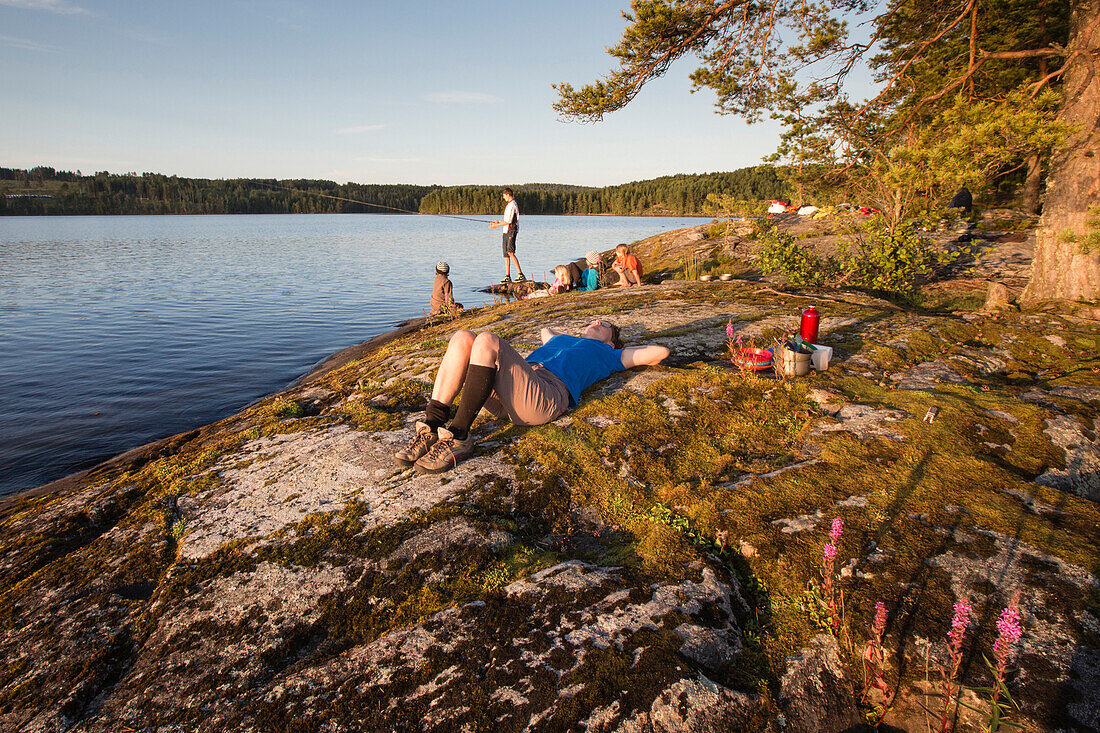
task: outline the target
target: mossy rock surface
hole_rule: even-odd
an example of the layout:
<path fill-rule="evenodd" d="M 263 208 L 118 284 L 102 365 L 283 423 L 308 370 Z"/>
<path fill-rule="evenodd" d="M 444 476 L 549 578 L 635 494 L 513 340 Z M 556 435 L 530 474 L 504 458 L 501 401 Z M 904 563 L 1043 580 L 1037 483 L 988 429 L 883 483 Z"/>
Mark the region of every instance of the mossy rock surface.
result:
<path fill-rule="evenodd" d="M 998 614 L 1017 592 L 1025 630 L 1008 684 L 1021 709 L 1013 717 L 1032 730 L 1086 730 L 1100 725 L 1100 517 L 1097 468 L 1100 359 L 1096 323 L 1052 314 L 915 312 L 859 293 L 790 291 L 753 282 L 673 282 L 628 290 L 575 294 L 483 308 L 407 333 L 234 416 L 168 443 L 155 455 L 100 470 L 66 493 L 16 498 L 0 506 L 0 730 L 628 730 L 838 730 L 874 713 L 875 693 L 862 694 L 861 660 L 876 601 L 888 608 L 885 678 L 899 691 L 884 722 L 903 729 L 923 729 L 924 693 L 937 687 L 954 603 L 965 597 L 976 609 L 960 670 L 968 701 L 980 704 Z M 659 367 L 619 373 L 590 389 L 576 409 L 548 426 L 522 429 L 484 417 L 475 425 L 478 453 L 449 474 L 422 476 L 396 466 L 389 457 L 410 435 L 453 329 L 494 330 L 526 352 L 536 347 L 540 325 L 576 332 L 596 317 L 614 319 L 630 340 L 663 343 L 673 354 Z M 813 302 L 823 314 L 821 340 L 835 348 L 829 371 L 787 381 L 739 372 L 729 363 L 725 328 L 760 347 L 795 328 L 799 311 Z M 843 518 L 834 579 L 845 603 L 835 634 L 820 605 L 823 549 L 834 517 Z M 978 730 L 982 719 L 962 709 L 959 730 Z"/>

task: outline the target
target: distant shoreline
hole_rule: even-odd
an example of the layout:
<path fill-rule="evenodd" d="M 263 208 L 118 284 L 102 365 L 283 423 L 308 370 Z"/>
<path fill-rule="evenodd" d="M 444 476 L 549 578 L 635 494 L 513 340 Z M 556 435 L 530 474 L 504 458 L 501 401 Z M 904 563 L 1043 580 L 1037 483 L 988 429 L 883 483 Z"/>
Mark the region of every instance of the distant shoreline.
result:
<path fill-rule="evenodd" d="M 183 216 L 189 217 L 210 216 L 352 216 L 404 216 L 427 217 L 476 216 L 497 217 L 500 212 L 447 214 L 437 213 L 389 212 L 282 212 L 260 213 L 160 213 L 154 212 L 132 213 L 105 213 L 99 214 L 77 213 L 55 213 L 21 214 L 0 211 L 0 217 L 17 218 L 47 218 L 52 217 L 63 218 L 86 217 L 160 217 Z M 714 215 L 698 214 L 679 214 L 667 213 L 637 213 L 625 214 L 603 213 L 572 214 L 566 213 L 537 213 L 523 214 L 523 218 L 550 216 L 559 217 L 660 218 L 687 218 L 714 219 Z"/>
<path fill-rule="evenodd" d="M 105 172 L 89 175 L 42 166 L 28 170 L 0 167 L 0 215 L 82 215 L 344 213 L 395 213 L 461 216 L 498 216 L 501 210 L 500 185 L 339 184 L 328 180 L 251 178 L 229 179 L 189 178 L 152 173 L 113 174 Z M 758 202 L 784 197 L 787 186 L 775 166 L 761 165 L 724 172 L 670 175 L 600 187 L 547 183 L 511 184 L 522 215 L 685 216 L 703 216 L 715 204 L 712 195 L 721 195 L 725 201 Z"/>

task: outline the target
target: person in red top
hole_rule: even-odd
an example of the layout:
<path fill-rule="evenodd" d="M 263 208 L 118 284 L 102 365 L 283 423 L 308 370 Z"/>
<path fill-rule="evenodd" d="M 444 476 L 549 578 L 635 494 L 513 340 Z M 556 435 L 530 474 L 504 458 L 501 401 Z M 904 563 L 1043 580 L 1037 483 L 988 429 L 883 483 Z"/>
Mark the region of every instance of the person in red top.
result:
<path fill-rule="evenodd" d="M 612 267 L 619 275 L 619 286 L 627 287 L 640 285 L 642 274 L 640 265 L 636 256 L 630 253 L 628 245 L 619 243 L 616 247 L 616 258 Z"/>

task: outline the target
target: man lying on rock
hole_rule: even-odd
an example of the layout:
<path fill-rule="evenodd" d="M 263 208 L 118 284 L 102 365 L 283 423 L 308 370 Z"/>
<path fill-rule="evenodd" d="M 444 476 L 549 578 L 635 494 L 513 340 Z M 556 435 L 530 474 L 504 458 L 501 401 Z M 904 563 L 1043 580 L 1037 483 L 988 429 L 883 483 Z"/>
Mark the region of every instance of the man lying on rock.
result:
<path fill-rule="evenodd" d="M 532 426 L 548 423 L 576 404 L 585 389 L 613 373 L 634 367 L 659 364 L 670 352 L 662 345 L 649 345 L 624 348 L 617 325 L 598 319 L 586 327 L 581 337 L 567 335 L 545 327 L 539 332 L 543 344 L 525 359 L 507 342 L 489 332 L 478 334 L 468 330 L 459 330 L 452 336 L 439 368 L 424 419 L 416 423 L 416 433 L 407 447 L 395 453 L 396 462 L 406 466 L 414 465 L 419 472 L 436 473 L 448 470 L 471 455 L 475 442 L 468 431 L 482 406 L 497 417 L 506 417 L 518 425 Z M 451 405 L 461 388 L 462 396 L 455 416 L 445 428 Z"/>

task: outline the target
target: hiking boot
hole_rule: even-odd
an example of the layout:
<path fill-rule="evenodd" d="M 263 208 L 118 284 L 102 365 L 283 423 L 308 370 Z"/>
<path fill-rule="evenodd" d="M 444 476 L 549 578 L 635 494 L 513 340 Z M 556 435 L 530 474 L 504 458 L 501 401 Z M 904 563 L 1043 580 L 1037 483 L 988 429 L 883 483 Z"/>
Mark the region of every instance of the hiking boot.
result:
<path fill-rule="evenodd" d="M 439 473 L 455 468 L 457 464 L 471 455 L 475 444 L 473 437 L 468 435 L 465 440 L 457 440 L 450 431 L 445 428 L 438 428 L 438 439 L 428 452 L 415 463 L 417 470 L 422 473 Z"/>
<path fill-rule="evenodd" d="M 411 466 L 422 457 L 428 453 L 431 448 L 438 440 L 436 433 L 426 423 L 417 421 L 414 437 L 407 446 L 394 454 L 395 461 L 401 466 Z"/>
<path fill-rule="evenodd" d="M 503 285 L 507 285 L 512 283 L 512 280 L 510 276 L 506 275 L 505 277 L 501 279 L 500 284 Z"/>
<path fill-rule="evenodd" d="M 515 281 L 516 282 L 518 283 L 525 282 L 527 279 L 523 273 L 519 273 Z"/>

